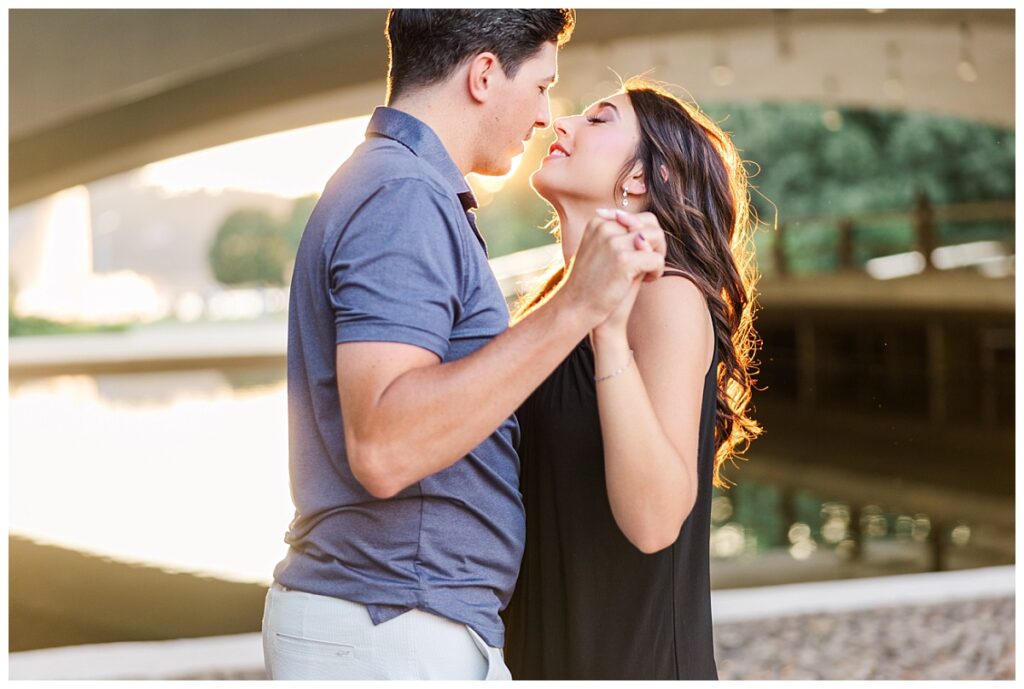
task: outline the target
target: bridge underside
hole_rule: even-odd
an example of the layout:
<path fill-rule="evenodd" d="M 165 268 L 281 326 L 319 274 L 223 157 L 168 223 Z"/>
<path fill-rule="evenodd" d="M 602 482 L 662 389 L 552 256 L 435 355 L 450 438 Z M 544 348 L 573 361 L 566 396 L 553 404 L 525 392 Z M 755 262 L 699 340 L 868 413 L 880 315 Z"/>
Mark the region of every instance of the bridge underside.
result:
<path fill-rule="evenodd" d="M 170 157 L 248 137 L 367 113 L 383 99 L 386 50 L 382 34 L 386 10 L 20 10 L 10 11 L 10 205 L 18 205 L 63 189 Z M 652 76 L 681 86 L 700 101 L 807 100 L 843 106 L 930 111 L 1012 127 L 1014 120 L 1014 16 L 1012 10 L 890 10 L 877 15 L 863 10 L 579 10 L 577 34 L 561 58 L 561 82 L 555 94 L 575 101 L 592 99 L 616 87 L 611 68 L 624 76 L 655 68 Z"/>

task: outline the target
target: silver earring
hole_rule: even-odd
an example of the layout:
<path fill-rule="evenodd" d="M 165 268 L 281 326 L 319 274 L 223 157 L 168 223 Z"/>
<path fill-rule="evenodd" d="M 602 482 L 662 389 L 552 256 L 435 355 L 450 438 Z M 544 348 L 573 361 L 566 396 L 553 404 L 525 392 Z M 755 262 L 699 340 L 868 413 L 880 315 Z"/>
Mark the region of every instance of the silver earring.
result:
<path fill-rule="evenodd" d="M 624 208 L 628 206 L 628 192 L 625 186 L 623 188 L 623 196 L 622 205 Z"/>

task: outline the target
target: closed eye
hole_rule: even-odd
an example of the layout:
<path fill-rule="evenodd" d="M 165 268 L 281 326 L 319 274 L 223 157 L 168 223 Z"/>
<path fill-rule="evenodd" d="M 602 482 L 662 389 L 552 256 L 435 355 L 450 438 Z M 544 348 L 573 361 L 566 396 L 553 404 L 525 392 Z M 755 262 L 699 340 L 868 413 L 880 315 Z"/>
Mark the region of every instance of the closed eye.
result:
<path fill-rule="evenodd" d="M 612 121 L 599 116 L 610 114 L 612 119 L 618 119 L 619 116 L 618 109 L 614 104 L 604 101 L 594 105 L 591 110 L 597 114 L 586 116 L 587 121 L 592 124 L 604 123 Z"/>

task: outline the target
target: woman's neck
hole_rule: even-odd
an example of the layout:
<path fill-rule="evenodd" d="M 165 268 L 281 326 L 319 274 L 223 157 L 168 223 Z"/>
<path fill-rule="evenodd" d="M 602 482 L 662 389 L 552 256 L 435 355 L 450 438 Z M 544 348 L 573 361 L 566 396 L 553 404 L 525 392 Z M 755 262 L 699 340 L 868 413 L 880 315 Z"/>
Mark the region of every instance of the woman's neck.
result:
<path fill-rule="evenodd" d="M 596 216 L 597 205 L 592 201 L 572 201 L 552 204 L 558 217 L 561 239 L 561 246 L 566 267 L 577 251 L 587 224 Z M 571 243 L 565 240 L 572 238 Z"/>

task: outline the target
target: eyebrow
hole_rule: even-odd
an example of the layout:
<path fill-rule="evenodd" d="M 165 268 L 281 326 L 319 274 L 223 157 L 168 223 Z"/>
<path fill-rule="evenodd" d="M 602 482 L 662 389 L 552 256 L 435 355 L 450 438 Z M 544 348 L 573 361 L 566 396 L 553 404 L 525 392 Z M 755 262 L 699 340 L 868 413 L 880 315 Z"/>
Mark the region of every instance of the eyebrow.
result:
<path fill-rule="evenodd" d="M 615 111 L 616 116 L 622 117 L 617 107 L 613 104 L 607 101 L 602 101 L 595 104 L 595 107 L 601 108 L 602 107 L 606 107 L 610 108 Z"/>
<path fill-rule="evenodd" d="M 557 74 L 550 76 L 540 80 L 543 82 L 548 82 L 552 86 L 556 84 L 558 80 L 558 76 Z"/>

